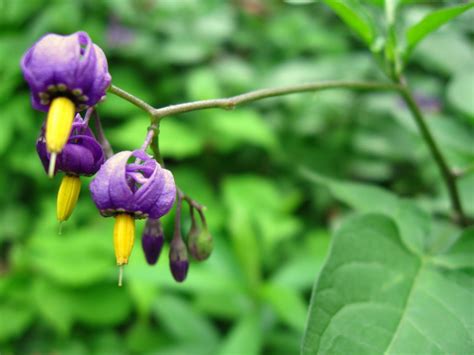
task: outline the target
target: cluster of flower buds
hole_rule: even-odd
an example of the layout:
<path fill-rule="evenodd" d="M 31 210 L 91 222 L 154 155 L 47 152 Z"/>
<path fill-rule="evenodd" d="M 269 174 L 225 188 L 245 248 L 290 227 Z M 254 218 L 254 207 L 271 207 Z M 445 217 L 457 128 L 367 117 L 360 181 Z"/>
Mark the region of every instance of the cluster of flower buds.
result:
<path fill-rule="evenodd" d="M 189 267 L 188 252 L 197 261 L 202 261 L 207 259 L 211 254 L 213 247 L 213 241 L 208 229 L 202 206 L 199 205 L 178 191 L 178 199 L 176 208 L 175 223 L 175 227 L 172 240 L 170 244 L 169 261 L 171 273 L 176 281 L 181 282 L 185 280 Z M 181 212 L 183 199 L 188 202 L 190 207 L 191 227 L 186 237 L 187 245 L 185 242 L 181 233 Z M 198 225 L 195 218 L 194 211 L 196 209 L 198 210 L 202 226 L 202 230 Z"/>
<path fill-rule="evenodd" d="M 174 231 L 170 244 L 169 257 L 169 264 L 172 275 L 177 282 L 182 282 L 186 279 L 189 267 L 189 262 L 188 253 L 197 261 L 206 260 L 211 254 L 213 247 L 213 240 L 208 230 L 206 221 L 203 210 L 204 208 L 189 198 L 185 196 L 179 191 L 177 191 L 178 200 L 177 198 Z M 161 223 L 158 218 L 148 217 L 142 236 L 142 246 L 147 263 L 151 265 L 156 264 L 161 252 L 165 239 Z M 183 198 L 190 205 L 191 227 L 187 235 L 187 245 L 181 233 L 181 216 L 182 204 Z M 194 210 L 197 209 L 201 218 L 202 230 L 195 219 Z"/>
<path fill-rule="evenodd" d="M 203 220 L 205 234 L 199 231 L 192 212 L 192 225 L 187 248 L 181 236 L 180 225 L 182 194 L 178 192 L 172 174 L 145 152 L 156 132 L 151 128 L 142 147 L 133 151 L 123 151 L 113 155 L 103 133 L 95 106 L 104 99 L 111 81 L 106 58 L 102 50 L 92 42 L 87 33 L 78 32 L 68 36 L 52 34 L 45 35 L 26 52 L 21 61 L 21 68 L 31 91 L 32 106 L 38 110 L 48 112 L 36 145 L 38 154 L 47 174 L 53 178 L 59 171 L 64 173 L 57 197 L 57 219 L 61 224 L 70 217 L 77 202 L 81 185 L 80 176 L 95 176 L 90 185 L 92 198 L 103 217 L 115 217 L 113 236 L 116 262 L 120 269 L 119 285 L 121 285 L 123 266 L 127 264 L 133 248 L 135 236 L 135 220 L 147 218 L 142 241 L 145 258 L 149 264 L 156 264 L 164 242 L 163 229 L 159 219 L 169 212 L 178 196 L 175 232 L 170 249 L 170 263 L 172 274 L 177 281 L 183 281 L 186 277 L 189 264 L 187 255 L 188 251 L 199 261 L 208 257 L 212 248 L 212 241 L 206 227 L 202 208 L 198 209 Z M 95 114 L 98 140 L 88 125 L 91 115 Z M 83 119 L 78 112 L 88 109 Z"/>

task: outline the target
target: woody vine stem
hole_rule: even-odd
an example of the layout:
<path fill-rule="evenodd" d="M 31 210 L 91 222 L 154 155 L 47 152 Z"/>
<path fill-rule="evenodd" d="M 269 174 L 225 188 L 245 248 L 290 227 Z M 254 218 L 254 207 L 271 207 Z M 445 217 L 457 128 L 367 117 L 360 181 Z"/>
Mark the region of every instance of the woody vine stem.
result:
<path fill-rule="evenodd" d="M 149 131 L 153 131 L 150 145 L 157 162 L 163 163 L 159 148 L 159 127 L 161 119 L 171 115 L 193 111 L 213 108 L 232 109 L 239 105 L 267 98 L 305 92 L 312 92 L 340 88 L 367 91 L 394 91 L 399 93 L 410 111 L 429 150 L 437 165 L 448 191 L 450 200 L 454 214 L 455 221 L 462 225 L 467 225 L 468 221 L 464 213 L 456 181 L 458 174 L 451 170 L 427 124 L 424 117 L 409 88 L 405 83 L 368 82 L 362 81 L 323 81 L 276 88 L 261 89 L 230 97 L 196 101 L 156 108 L 122 89 L 114 85 L 110 86 L 109 91 L 135 105 L 150 115 L 150 124 Z M 183 194 L 183 198 L 195 202 Z"/>

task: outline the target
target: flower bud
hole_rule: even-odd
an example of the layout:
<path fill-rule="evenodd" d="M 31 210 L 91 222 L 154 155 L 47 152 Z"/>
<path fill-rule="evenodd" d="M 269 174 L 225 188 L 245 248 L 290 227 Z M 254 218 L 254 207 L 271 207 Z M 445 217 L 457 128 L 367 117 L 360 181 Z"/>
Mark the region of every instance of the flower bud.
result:
<path fill-rule="evenodd" d="M 188 246 L 190 254 L 197 260 L 200 261 L 206 260 L 211 255 L 213 248 L 213 241 L 212 237 L 207 228 L 200 230 L 195 226 L 193 226 L 190 231 L 188 235 Z"/>
<path fill-rule="evenodd" d="M 164 236 L 162 226 L 160 220 L 156 219 L 148 218 L 146 224 L 145 228 L 142 235 L 142 246 L 146 260 L 148 264 L 152 265 L 156 264 L 157 261 L 161 252 L 164 241 Z"/>
<path fill-rule="evenodd" d="M 184 281 L 187 275 L 189 264 L 186 246 L 181 237 L 175 234 L 170 246 L 169 260 L 171 273 L 176 281 L 180 282 Z"/>

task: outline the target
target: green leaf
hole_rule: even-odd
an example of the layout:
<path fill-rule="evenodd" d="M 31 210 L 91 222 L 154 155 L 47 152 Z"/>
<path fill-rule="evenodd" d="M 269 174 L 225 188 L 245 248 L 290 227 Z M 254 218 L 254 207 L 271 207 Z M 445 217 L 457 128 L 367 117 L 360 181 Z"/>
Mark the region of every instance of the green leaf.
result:
<path fill-rule="evenodd" d="M 73 234 L 69 234 L 67 237 L 54 235 L 56 231 L 49 230 L 49 236 L 39 233 L 29 240 L 28 248 L 31 264 L 42 273 L 62 284 L 73 286 L 79 286 L 88 285 L 103 279 L 114 271 L 113 265 L 110 260 L 113 260 L 113 250 L 110 245 L 110 241 L 105 238 L 100 238 L 101 235 L 106 235 L 109 231 L 105 228 L 95 228 L 92 226 L 87 228 L 75 230 Z M 55 217 L 51 217 L 51 221 Z"/>
<path fill-rule="evenodd" d="M 73 307 L 76 319 L 83 323 L 88 325 L 107 326 L 119 324 L 127 319 L 131 311 L 131 303 L 130 299 L 123 289 L 117 286 L 116 283 L 108 284 L 101 284 L 91 287 L 83 289 L 78 292 L 74 293 L 74 302 Z"/>
<path fill-rule="evenodd" d="M 298 292 L 291 288 L 275 284 L 267 284 L 262 287 L 261 292 L 263 300 L 267 303 L 271 305 L 273 309 L 281 321 L 298 332 L 302 332 L 304 328 L 304 324 L 306 316 L 307 307 L 302 297 Z"/>
<path fill-rule="evenodd" d="M 169 120 L 165 120 L 161 123 L 160 128 L 160 148 L 163 156 L 181 159 L 187 157 L 199 155 L 204 147 L 204 138 L 196 130 L 193 126 L 188 123 L 171 119 Z"/>
<path fill-rule="evenodd" d="M 200 342 L 207 344 L 209 352 L 212 353 L 213 348 L 217 343 L 218 337 L 215 329 L 209 320 L 194 310 L 192 306 L 187 302 L 176 297 L 161 295 L 157 300 L 153 308 L 154 313 L 172 337 L 180 342 L 190 342 L 195 343 Z"/>
<path fill-rule="evenodd" d="M 437 10 L 427 15 L 419 22 L 415 25 L 409 28 L 406 33 L 407 44 L 406 55 L 408 55 L 417 44 L 419 42 L 426 36 L 454 18 L 474 6 L 473 2 L 467 4 L 459 5 Z"/>
<path fill-rule="evenodd" d="M 235 149 L 240 149 L 242 145 L 249 144 L 269 150 L 274 150 L 277 146 L 277 139 L 274 132 L 266 121 L 254 110 L 239 109 L 234 111 L 209 111 L 204 118 L 205 122 L 209 125 L 208 132 L 209 140 L 221 150 L 225 152 Z"/>
<path fill-rule="evenodd" d="M 255 313 L 251 313 L 242 317 L 238 323 L 234 327 L 224 341 L 218 354 L 221 355 L 233 355 L 237 354 L 254 355 L 260 354 L 260 351 L 262 339 L 262 332 L 259 319 Z"/>
<path fill-rule="evenodd" d="M 32 308 L 28 305 L 12 300 L 5 302 L 0 302 L 0 313 L 3 320 L 9 320 L 0 322 L 0 342 L 16 337 L 20 336 L 26 329 L 30 325 L 34 318 L 34 313 Z"/>
<path fill-rule="evenodd" d="M 325 3 L 357 34 L 369 47 L 373 44 L 375 37 L 375 33 L 374 24 L 358 0 L 325 0 Z"/>
<path fill-rule="evenodd" d="M 183 122 L 172 119 L 162 121 L 160 125 L 160 149 L 163 156 L 176 158 L 180 159 L 197 155 L 202 151 L 204 143 L 203 137 L 195 130 L 189 122 Z M 147 127 L 150 125 L 149 116 L 141 114 L 133 117 L 124 124 L 114 129 L 108 130 L 108 135 L 112 144 L 117 145 L 129 150 L 142 145 L 147 133 Z"/>
<path fill-rule="evenodd" d="M 73 310 L 73 299 L 69 296 L 68 292 L 43 278 L 36 281 L 33 288 L 33 299 L 35 300 L 36 306 L 40 314 L 60 335 L 68 335 L 74 319 Z"/>
<path fill-rule="evenodd" d="M 411 250 L 419 254 L 428 247 L 424 236 L 430 233 L 430 219 L 427 212 L 417 207 L 412 201 L 401 199 L 395 195 L 388 191 L 376 186 L 366 184 L 349 182 L 343 182 L 327 178 L 310 171 L 306 169 L 302 169 L 302 174 L 311 181 L 327 186 L 335 197 L 360 212 L 368 212 L 381 213 L 393 218 L 400 229 L 402 237 Z"/>
<path fill-rule="evenodd" d="M 318 354 L 381 353 L 388 354 L 469 353 L 474 346 L 471 321 L 474 316 L 472 283 L 474 282 L 472 264 L 465 265 L 466 256 L 473 258 L 472 242 L 474 230 L 466 231 L 452 250 L 444 255 L 452 260 L 445 266 L 435 257 L 414 254 L 406 246 L 394 222 L 385 216 L 372 214 L 360 216 L 347 221 L 335 235 L 330 256 L 314 288 L 307 326 L 302 348 L 302 354 Z"/>

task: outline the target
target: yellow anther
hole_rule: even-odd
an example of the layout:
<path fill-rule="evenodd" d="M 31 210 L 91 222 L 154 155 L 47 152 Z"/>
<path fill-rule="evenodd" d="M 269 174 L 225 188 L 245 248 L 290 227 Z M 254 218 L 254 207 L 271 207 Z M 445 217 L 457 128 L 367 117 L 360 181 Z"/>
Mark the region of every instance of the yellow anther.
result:
<path fill-rule="evenodd" d="M 75 113 L 75 104 L 69 99 L 65 97 L 57 97 L 51 103 L 48 114 L 46 124 L 46 144 L 48 152 L 53 153 L 60 153 L 67 142 L 70 134 Z M 55 160 L 51 158 L 50 163 L 49 173 L 54 172 L 54 168 Z"/>
<path fill-rule="evenodd" d="M 79 177 L 67 175 L 64 175 L 58 192 L 57 199 L 57 217 L 58 221 L 63 222 L 67 220 L 71 215 L 77 202 L 81 187 L 81 182 Z"/>
<path fill-rule="evenodd" d="M 114 246 L 117 265 L 121 266 L 128 263 L 128 259 L 131 253 L 133 247 L 135 235 L 135 219 L 131 215 L 124 213 L 120 213 L 115 216 L 114 235 Z"/>

